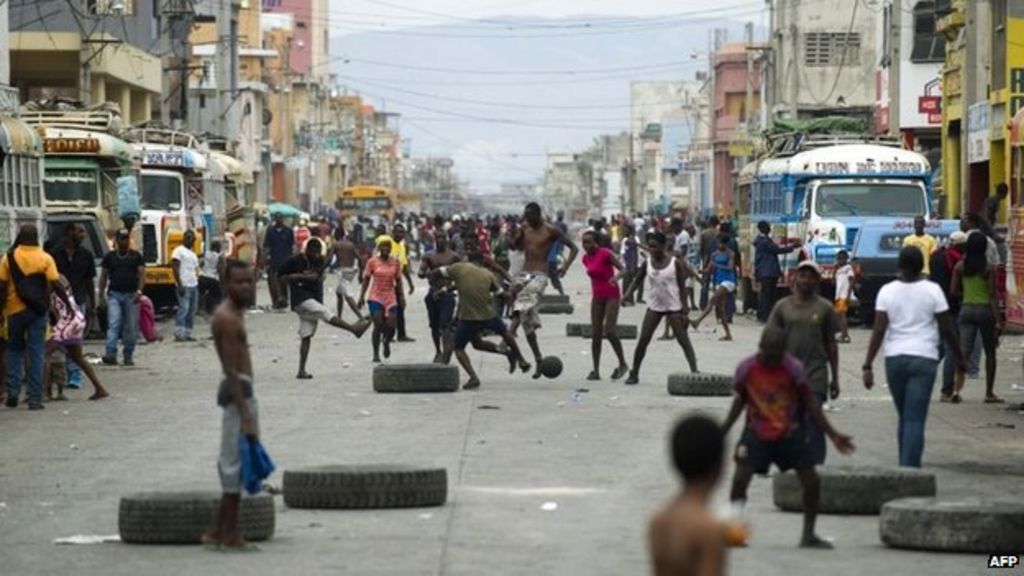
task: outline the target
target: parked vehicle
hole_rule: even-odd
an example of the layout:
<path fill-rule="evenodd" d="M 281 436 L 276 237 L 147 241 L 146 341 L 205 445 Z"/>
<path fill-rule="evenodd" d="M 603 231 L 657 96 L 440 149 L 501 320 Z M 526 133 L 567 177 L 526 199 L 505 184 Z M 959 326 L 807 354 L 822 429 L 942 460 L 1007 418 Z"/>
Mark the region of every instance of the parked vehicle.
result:
<path fill-rule="evenodd" d="M 13 117 L 0 115 L 0 145 L 5 157 L 0 169 L 0 252 L 5 252 L 10 249 L 21 225 L 32 223 L 44 234 L 46 229 L 42 187 L 43 177 L 43 151 L 41 139 L 33 128 Z"/>

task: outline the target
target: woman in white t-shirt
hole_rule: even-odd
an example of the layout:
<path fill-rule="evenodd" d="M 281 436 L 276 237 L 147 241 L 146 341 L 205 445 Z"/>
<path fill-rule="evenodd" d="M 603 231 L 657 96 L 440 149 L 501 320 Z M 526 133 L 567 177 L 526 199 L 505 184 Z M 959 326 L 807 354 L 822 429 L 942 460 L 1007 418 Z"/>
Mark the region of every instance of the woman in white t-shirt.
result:
<path fill-rule="evenodd" d="M 926 419 L 939 361 L 939 340 L 940 334 L 957 356 L 960 372 L 966 366 L 965 357 L 954 332 L 946 298 L 939 286 L 922 276 L 924 262 L 922 252 L 913 246 L 901 249 L 898 262 L 900 277 L 882 287 L 876 298 L 874 326 L 863 369 L 863 383 L 869 390 L 874 384 L 872 364 L 884 340 L 886 377 L 899 417 L 898 432 L 899 466 L 921 467 Z"/>

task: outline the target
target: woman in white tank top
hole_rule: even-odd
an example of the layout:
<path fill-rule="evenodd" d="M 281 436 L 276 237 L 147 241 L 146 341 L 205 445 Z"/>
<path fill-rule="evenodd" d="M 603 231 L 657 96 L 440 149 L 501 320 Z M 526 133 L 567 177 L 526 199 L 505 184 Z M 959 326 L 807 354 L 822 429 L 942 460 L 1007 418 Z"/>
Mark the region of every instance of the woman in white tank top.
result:
<path fill-rule="evenodd" d="M 645 297 L 648 307 L 644 317 L 638 342 L 634 355 L 633 366 L 626 384 L 637 384 L 640 368 L 648 346 L 663 317 L 672 328 L 678 343 L 683 350 L 692 372 L 698 372 L 695 352 L 687 334 L 688 325 L 684 285 L 687 277 L 697 277 L 690 269 L 666 251 L 667 236 L 660 232 L 652 232 L 646 235 L 646 243 L 649 255 L 647 265 L 639 270 L 623 299 L 628 299 L 641 281 L 646 281 Z"/>

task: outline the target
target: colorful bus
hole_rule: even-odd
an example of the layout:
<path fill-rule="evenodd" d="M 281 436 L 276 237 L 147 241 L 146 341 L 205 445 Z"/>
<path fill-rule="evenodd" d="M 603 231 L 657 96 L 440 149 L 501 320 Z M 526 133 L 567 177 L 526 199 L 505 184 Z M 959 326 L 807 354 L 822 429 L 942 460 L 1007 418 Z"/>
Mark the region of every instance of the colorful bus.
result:
<path fill-rule="evenodd" d="M 12 244 L 22 224 L 34 224 L 42 235 L 46 233 L 46 222 L 42 188 L 43 176 L 43 151 L 41 139 L 33 128 L 13 116 L 0 116 L 0 151 L 5 156 L 0 164 L 0 253 L 6 252 Z"/>
<path fill-rule="evenodd" d="M 893 146 L 863 143 L 832 145 L 764 158 L 744 168 L 740 175 L 740 217 L 738 234 L 741 246 L 745 295 L 751 293 L 754 257 L 752 241 L 758 234 L 756 227 L 758 221 L 765 220 L 772 226 L 772 237 L 777 241 L 801 240 L 803 249 L 781 257 L 783 274 L 780 282 L 785 288 L 793 278 L 799 261 L 808 257 L 819 264 L 827 275 L 831 274 L 838 250 L 851 249 L 860 227 L 867 221 L 900 221 L 931 213 L 931 168 L 923 155 Z"/>
<path fill-rule="evenodd" d="M 33 126 L 42 137 L 45 156 L 44 189 L 44 204 L 50 216 L 61 216 L 63 220 L 80 222 L 88 229 L 98 227 L 108 239 L 113 237 L 113 232 L 124 224 L 118 214 L 118 180 L 123 177 L 138 178 L 138 159 L 130 145 L 119 137 L 120 115 L 108 109 L 48 110 L 22 109 L 22 120 Z"/>
<path fill-rule="evenodd" d="M 360 216 L 385 218 L 390 221 L 394 217 L 397 201 L 397 195 L 395 191 L 389 188 L 369 185 L 362 185 L 347 188 L 343 190 L 337 202 L 337 207 L 343 217 Z"/>

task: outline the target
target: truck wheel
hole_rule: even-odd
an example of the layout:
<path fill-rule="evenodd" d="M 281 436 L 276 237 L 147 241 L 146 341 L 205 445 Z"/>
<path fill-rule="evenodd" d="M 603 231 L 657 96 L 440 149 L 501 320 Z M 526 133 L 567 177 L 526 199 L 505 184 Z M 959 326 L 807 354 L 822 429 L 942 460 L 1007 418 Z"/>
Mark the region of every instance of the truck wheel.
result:
<path fill-rule="evenodd" d="M 907 498 L 886 503 L 881 510 L 879 529 L 882 542 L 891 547 L 920 550 L 973 553 L 1015 552 L 1024 549 L 1024 506 L 1017 500 L 986 501 L 973 498 L 969 499 L 944 501 L 933 498 Z"/>
<path fill-rule="evenodd" d="M 121 540 L 126 543 L 145 544 L 199 544 L 202 533 L 209 527 L 215 511 L 220 505 L 221 493 L 211 492 L 154 493 L 138 493 L 120 499 L 118 521 Z M 275 530 L 275 511 L 273 498 L 268 493 L 242 498 L 239 515 L 239 528 L 244 538 L 250 541 L 264 541 L 272 537 Z"/>
<path fill-rule="evenodd" d="M 351 509 L 396 508 L 440 506 L 445 503 L 447 495 L 447 474 L 445 469 L 382 465 L 335 465 L 285 472 L 282 487 L 285 504 L 292 508 L 329 509 Z"/>
<path fill-rule="evenodd" d="M 732 375 L 704 373 L 676 373 L 668 376 L 668 391 L 671 396 L 731 396 L 734 391 L 734 379 Z"/>
<path fill-rule="evenodd" d="M 457 391 L 459 387 L 459 372 L 457 367 L 440 364 L 422 364 L 388 365 L 379 365 L 374 368 L 372 377 L 374 391 L 380 393 L 420 393 L 453 392 Z"/>
<path fill-rule="evenodd" d="M 908 468 L 869 466 L 824 466 L 817 469 L 821 482 L 819 512 L 829 514 L 878 514 L 885 502 L 910 497 L 928 497 L 936 495 L 936 479 L 933 473 Z M 803 512 L 802 487 L 795 473 L 791 471 L 774 475 L 772 488 L 774 505 L 783 510 L 793 512 Z"/>
<path fill-rule="evenodd" d="M 621 340 L 635 340 L 638 335 L 638 329 L 636 325 L 624 324 L 619 324 L 616 328 L 616 333 Z M 591 324 L 583 324 L 580 335 L 584 338 L 588 339 L 592 338 L 593 331 Z"/>
<path fill-rule="evenodd" d="M 571 304 L 569 295 L 557 294 L 543 294 L 539 300 L 539 304 L 547 305 L 548 304 Z"/>
<path fill-rule="evenodd" d="M 568 303 L 553 303 L 549 304 L 541 303 L 537 305 L 537 312 L 540 314 L 572 314 L 574 310 L 573 305 Z"/>

